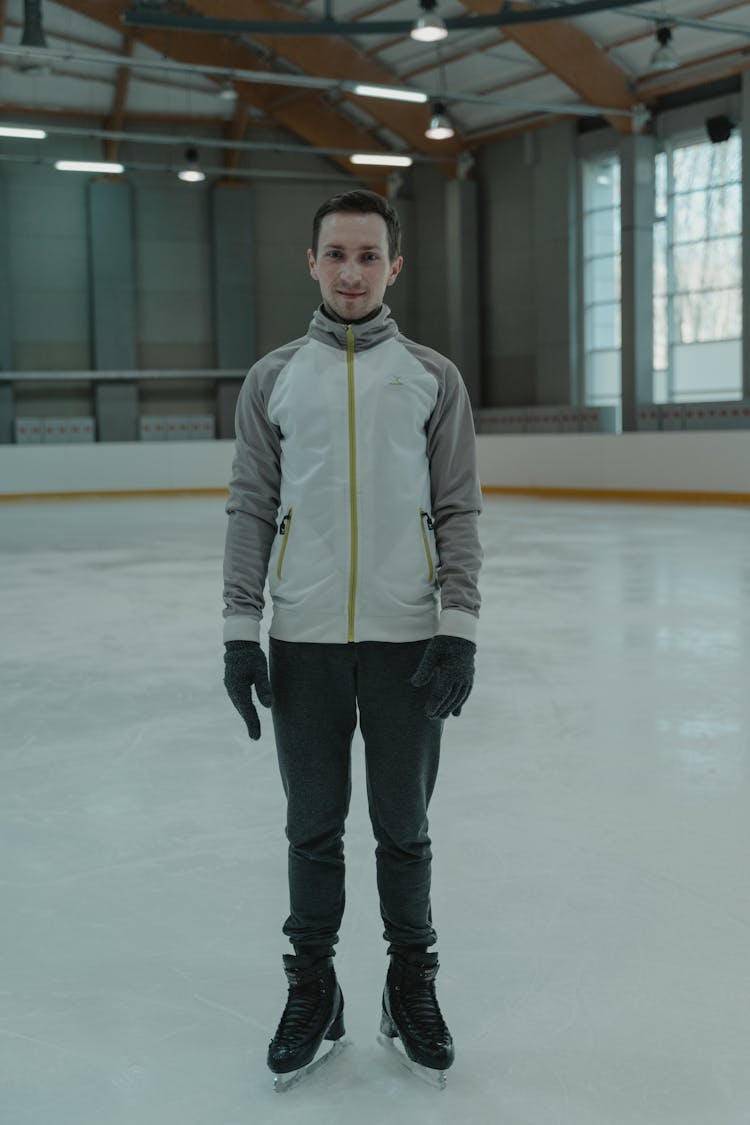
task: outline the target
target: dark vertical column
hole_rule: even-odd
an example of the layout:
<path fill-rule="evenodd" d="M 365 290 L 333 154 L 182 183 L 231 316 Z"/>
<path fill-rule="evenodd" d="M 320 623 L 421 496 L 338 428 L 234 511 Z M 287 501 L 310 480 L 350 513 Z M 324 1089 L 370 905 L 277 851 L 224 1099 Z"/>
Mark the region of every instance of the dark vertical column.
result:
<path fill-rule="evenodd" d="M 0 444 L 6 444 L 13 441 L 13 426 L 15 414 L 14 401 L 14 391 L 13 384 L 9 381 L 4 381 L 0 373 Z"/>
<path fill-rule="evenodd" d="M 448 275 L 452 265 L 447 259 L 444 235 L 446 230 L 445 207 L 446 202 L 444 173 L 435 167 L 418 163 L 411 170 L 415 204 L 411 236 L 410 241 L 418 246 L 417 261 L 417 305 L 418 319 L 415 338 L 420 342 L 446 355 L 450 355 L 450 342 L 448 328 Z M 414 285 L 414 270 L 410 277 Z"/>
<path fill-rule="evenodd" d="M 637 431 L 638 404 L 653 401 L 653 234 L 654 212 L 654 166 L 655 144 L 653 137 L 630 135 L 620 138 L 621 173 L 622 283 L 622 432 Z"/>
<path fill-rule="evenodd" d="M 248 369 L 257 359 L 257 344 L 253 244 L 251 226 L 252 195 L 250 187 L 218 184 L 212 189 L 213 291 L 215 333 L 215 362 L 218 369 Z"/>
<path fill-rule="evenodd" d="M 480 300 L 483 331 L 482 373 L 483 405 L 501 407 L 533 404 L 536 400 L 536 328 L 534 226 L 534 163 L 537 141 L 534 135 L 527 134 L 528 139 L 513 137 L 489 144 L 478 154 L 477 167 L 480 202 L 480 227 L 482 244 Z"/>
<path fill-rule="evenodd" d="M 135 300 L 134 228 L 131 184 L 103 180 L 88 183 L 88 224 L 91 304 L 91 328 L 93 365 L 96 370 L 136 371 L 137 365 Z M 101 441 L 134 441 L 137 437 L 138 402 L 137 381 L 133 379 L 94 382 L 97 439 Z"/>
<path fill-rule="evenodd" d="M 8 228 L 8 218 L 6 194 L 2 173 L 0 171 L 0 370 L 13 370 L 13 351 L 11 335 L 10 294 L 9 258 L 7 232 Z"/>
<path fill-rule="evenodd" d="M 533 210 L 532 215 L 536 325 L 536 385 L 535 402 L 539 405 L 566 405 L 575 400 L 578 375 L 578 289 L 577 182 L 573 127 L 568 123 L 561 123 L 529 138 L 527 159 L 533 164 Z"/>
<path fill-rule="evenodd" d="M 10 298 L 10 287 L 7 236 L 7 211 L 3 179 L 0 172 L 0 372 L 13 370 L 13 352 L 11 338 Z M 9 443 L 13 438 L 14 403 L 13 386 L 10 381 L 4 381 L 0 373 L 0 444 Z"/>
<path fill-rule="evenodd" d="M 93 367 L 98 370 L 135 370 L 137 365 L 135 302 L 134 226 L 133 222 L 132 187 L 127 182 L 92 181 L 88 186 L 89 245 Z"/>
<path fill-rule="evenodd" d="M 257 357 L 257 327 L 255 293 L 253 241 L 251 227 L 252 191 L 248 186 L 219 184 L 212 189 L 213 294 L 215 335 L 215 362 L 218 369 L 249 369 Z M 235 379 L 217 379 L 216 394 L 216 434 L 219 439 L 230 439 L 235 436 L 234 419 L 236 400 L 242 380 Z"/>
<path fill-rule="evenodd" d="M 236 436 L 234 424 L 237 400 L 243 380 L 239 378 L 222 378 L 217 380 L 216 393 L 216 438 L 221 439 L 232 439 Z"/>
<path fill-rule="evenodd" d="M 479 273 L 478 219 L 477 183 L 469 180 L 455 179 L 446 185 L 446 247 L 449 266 L 446 276 L 448 302 L 449 355 L 459 368 L 468 389 L 472 404 L 477 409 L 481 404 Z"/>
<path fill-rule="evenodd" d="M 124 379 L 94 382 L 94 396 L 96 420 L 96 436 L 99 441 L 136 441 L 138 437 L 138 389 L 136 381 Z"/>

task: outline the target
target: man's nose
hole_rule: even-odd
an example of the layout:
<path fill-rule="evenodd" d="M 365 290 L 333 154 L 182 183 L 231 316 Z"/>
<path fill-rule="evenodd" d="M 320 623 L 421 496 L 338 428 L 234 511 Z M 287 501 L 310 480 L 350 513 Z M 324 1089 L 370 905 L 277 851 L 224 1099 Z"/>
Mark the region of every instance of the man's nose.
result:
<path fill-rule="evenodd" d="M 353 260 L 347 260 L 342 263 L 340 271 L 341 280 L 352 281 L 358 280 L 361 276 L 360 264 Z"/>

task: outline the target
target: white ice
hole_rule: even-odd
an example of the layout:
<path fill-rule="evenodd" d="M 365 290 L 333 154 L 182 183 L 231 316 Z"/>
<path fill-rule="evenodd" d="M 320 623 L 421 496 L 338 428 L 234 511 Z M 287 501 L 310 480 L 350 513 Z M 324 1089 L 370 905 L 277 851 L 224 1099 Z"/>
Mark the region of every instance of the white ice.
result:
<path fill-rule="evenodd" d="M 347 833 L 348 905 L 336 964 L 345 994 L 350 1047 L 339 1059 L 281 1098 L 274 1093 L 264 1054 L 285 998 L 280 927 L 287 909 L 283 803 L 267 711 L 260 744 L 250 743 L 221 686 L 220 577 L 225 516 L 220 498 L 6 505 L 0 509 L 0 1119 L 4 1125 L 417 1125 L 748 1125 L 750 1117 L 750 511 L 488 499 L 482 525 L 486 555 L 476 689 L 462 717 L 446 725 L 442 771 L 430 818 L 435 854 L 433 905 L 441 959 L 438 993 L 458 1051 L 444 1094 L 420 1084 L 375 1043 L 385 967 L 359 742 L 355 742 L 355 795 Z"/>

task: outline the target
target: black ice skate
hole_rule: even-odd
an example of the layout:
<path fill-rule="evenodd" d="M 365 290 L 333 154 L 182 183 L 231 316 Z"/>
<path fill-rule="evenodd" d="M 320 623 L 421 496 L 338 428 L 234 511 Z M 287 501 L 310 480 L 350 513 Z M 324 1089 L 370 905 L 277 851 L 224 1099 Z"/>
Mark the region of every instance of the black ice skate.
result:
<path fill-rule="evenodd" d="M 430 1083 L 444 1089 L 447 1081 L 446 1072 L 454 1060 L 454 1050 L 452 1038 L 444 1022 L 435 993 L 435 979 L 439 966 L 437 953 L 392 953 L 383 996 L 380 1043 L 397 1051 L 400 1059 L 411 1071 Z M 400 1040 L 404 1055 L 395 1046 L 396 1038 Z"/>
<path fill-rule="evenodd" d="M 344 1032 L 343 1011 L 344 1005 L 342 993 L 337 981 L 331 957 L 317 959 L 307 956 L 283 955 L 284 968 L 289 984 L 288 999 L 277 1030 L 268 1048 L 267 1063 L 274 1076 L 274 1090 L 282 1092 L 342 1050 Z M 332 1047 L 320 1053 L 324 1040 L 332 1042 Z"/>

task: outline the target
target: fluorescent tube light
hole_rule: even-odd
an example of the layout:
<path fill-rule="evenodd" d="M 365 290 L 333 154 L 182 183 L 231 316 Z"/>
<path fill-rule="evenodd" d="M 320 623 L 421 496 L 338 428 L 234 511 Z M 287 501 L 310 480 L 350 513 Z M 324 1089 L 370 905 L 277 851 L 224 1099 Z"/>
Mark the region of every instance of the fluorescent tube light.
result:
<path fill-rule="evenodd" d="M 41 129 L 25 128 L 6 126 L 0 126 L 0 136 L 28 139 L 46 139 L 47 133 Z"/>
<path fill-rule="evenodd" d="M 364 85 L 356 84 L 351 91 L 356 95 L 376 98 L 398 100 L 407 102 L 424 103 L 428 101 L 427 94 L 402 88 L 392 88 L 384 86 Z"/>
<path fill-rule="evenodd" d="M 121 163 L 111 162 L 98 162 L 63 160 L 55 161 L 54 167 L 58 170 L 65 171 L 87 172 L 96 173 L 119 174 L 124 172 L 124 167 Z"/>
<path fill-rule="evenodd" d="M 391 166 L 398 167 L 408 167 L 412 165 L 413 161 L 411 157 L 386 154 L 354 154 L 349 157 L 351 163 L 357 165 Z"/>

